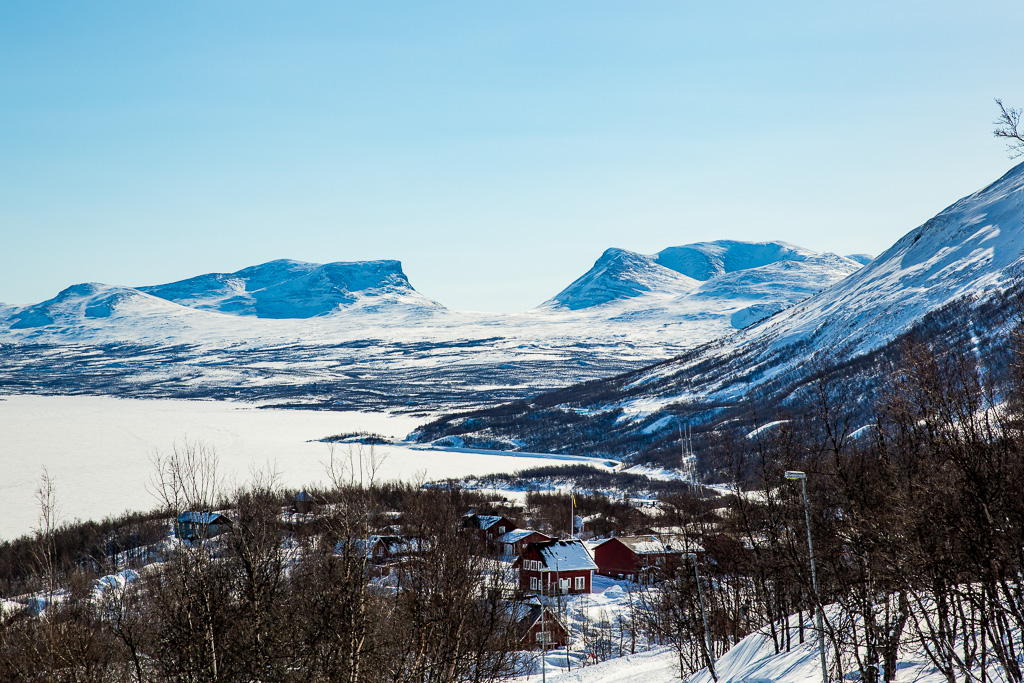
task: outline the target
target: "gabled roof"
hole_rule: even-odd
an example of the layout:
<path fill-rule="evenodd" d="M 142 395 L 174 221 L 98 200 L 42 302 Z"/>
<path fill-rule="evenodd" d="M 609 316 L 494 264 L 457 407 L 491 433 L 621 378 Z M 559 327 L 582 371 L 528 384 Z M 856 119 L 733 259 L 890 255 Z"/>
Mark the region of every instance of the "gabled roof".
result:
<path fill-rule="evenodd" d="M 676 553 L 681 552 L 678 550 L 668 550 L 660 540 L 653 536 L 634 536 L 632 537 L 619 537 L 618 540 L 629 548 L 633 552 L 638 555 L 662 554 L 671 552 Z"/>
<path fill-rule="evenodd" d="M 548 535 L 529 529 L 515 529 L 504 534 L 498 537 L 497 541 L 507 544 L 511 544 L 516 543 L 534 534 L 539 534 L 546 537 Z"/>
<path fill-rule="evenodd" d="M 536 551 L 539 555 L 544 566 L 550 570 L 557 571 L 597 570 L 598 568 L 589 551 L 579 539 L 569 539 L 535 543 L 530 543 L 527 547 Z"/>
<path fill-rule="evenodd" d="M 231 520 L 222 514 L 219 513 L 207 512 L 187 511 L 180 514 L 177 518 L 177 522 L 184 522 L 204 524 L 227 523 L 231 524 Z"/>
<path fill-rule="evenodd" d="M 512 612 L 515 623 L 513 627 L 520 640 L 526 637 L 535 624 L 541 619 L 542 607 L 540 603 L 536 601 L 518 603 L 512 606 Z M 568 633 L 568 629 L 565 625 L 549 607 L 545 607 L 545 620 L 558 625 L 564 632 Z M 548 629 L 552 627 L 545 625 Z"/>
<path fill-rule="evenodd" d="M 421 543 L 416 539 L 407 539 L 399 536 L 385 535 L 373 535 L 365 539 L 359 538 L 348 540 L 344 539 L 338 542 L 335 547 L 335 552 L 341 555 L 349 542 L 355 551 L 364 553 L 367 558 L 371 557 L 378 543 L 382 543 L 389 554 L 396 555 L 407 554 L 421 549 Z"/>
<path fill-rule="evenodd" d="M 482 530 L 486 530 L 503 520 L 508 521 L 513 526 L 515 526 L 513 522 L 507 518 L 499 515 L 489 515 L 471 514 L 464 517 L 463 525 Z"/>
<path fill-rule="evenodd" d="M 704 548 L 698 543 L 687 535 L 681 534 L 658 534 L 657 537 L 665 546 L 669 552 L 683 552 L 700 553 L 704 552 Z"/>
<path fill-rule="evenodd" d="M 479 515 L 477 517 L 478 528 L 482 530 L 488 529 L 498 523 L 502 521 L 503 517 L 499 516 Z"/>

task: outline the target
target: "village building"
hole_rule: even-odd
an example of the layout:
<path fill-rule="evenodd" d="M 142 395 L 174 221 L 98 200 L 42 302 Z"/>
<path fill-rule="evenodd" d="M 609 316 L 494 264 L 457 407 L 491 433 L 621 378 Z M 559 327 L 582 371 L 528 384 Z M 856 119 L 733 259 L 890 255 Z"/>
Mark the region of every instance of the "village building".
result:
<path fill-rule="evenodd" d="M 349 541 L 345 540 L 339 541 L 335 548 L 336 554 L 343 554 L 350 543 L 354 552 L 358 554 L 364 554 L 367 559 L 376 564 L 383 564 L 406 558 L 419 545 L 414 541 L 399 536 L 389 535 L 374 535 L 364 539 L 360 538 Z"/>
<path fill-rule="evenodd" d="M 570 539 L 527 544 L 522 553 L 513 565 L 519 569 L 520 587 L 523 591 L 540 592 L 544 594 L 568 594 L 591 593 L 593 574 L 598 568 L 589 551 L 579 539 Z"/>
<path fill-rule="evenodd" d="M 534 543 L 554 540 L 549 536 L 540 532 L 528 529 L 515 529 L 497 537 L 496 541 L 500 544 L 503 556 L 508 559 L 518 557 L 529 543 Z"/>
<path fill-rule="evenodd" d="M 232 523 L 230 519 L 223 514 L 210 512 L 187 511 L 182 513 L 175 519 L 174 532 L 177 537 L 186 540 L 190 540 L 211 538 L 219 535 L 230 529 Z"/>
<path fill-rule="evenodd" d="M 307 514 L 312 511 L 313 503 L 313 496 L 309 493 L 303 490 L 296 494 L 293 500 L 293 507 L 296 513 L 303 514 Z"/>
<path fill-rule="evenodd" d="M 636 580 L 652 578 L 656 574 L 669 575 L 684 562 L 686 552 L 681 543 L 671 542 L 667 544 L 654 535 L 615 537 L 591 542 L 591 547 L 599 574 L 615 578 L 628 578 Z"/>
<path fill-rule="evenodd" d="M 518 528 L 516 523 L 504 516 L 471 514 L 463 518 L 463 528 L 475 531 L 482 543 L 489 544 L 501 536 Z"/>
<path fill-rule="evenodd" d="M 515 619 L 513 628 L 522 649 L 538 649 L 544 647 L 545 639 L 547 648 L 561 648 L 567 645 L 569 638 L 569 632 L 566 626 L 548 606 L 542 606 L 539 601 L 535 600 L 530 602 L 517 604 L 514 608 L 514 614 Z"/>

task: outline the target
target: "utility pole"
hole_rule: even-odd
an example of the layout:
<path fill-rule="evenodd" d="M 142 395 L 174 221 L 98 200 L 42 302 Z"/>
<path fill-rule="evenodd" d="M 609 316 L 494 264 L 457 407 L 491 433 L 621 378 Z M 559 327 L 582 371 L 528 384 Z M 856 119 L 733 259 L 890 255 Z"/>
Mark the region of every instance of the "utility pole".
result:
<path fill-rule="evenodd" d="M 785 471 L 785 479 L 793 481 L 800 480 L 802 487 L 804 506 L 812 579 L 812 587 L 817 603 L 817 629 L 819 633 L 819 644 L 822 674 L 822 683 L 828 683 L 828 676 L 825 649 L 823 623 L 823 609 L 816 581 L 816 573 L 809 513 L 809 505 L 806 487 L 806 473 L 801 471 Z"/>
<path fill-rule="evenodd" d="M 542 675 L 542 683 L 546 683 L 546 659 L 547 633 L 545 621 L 545 617 L 546 607 L 543 596 L 544 592 L 543 576 L 542 574 L 540 603 L 541 613 L 541 618 L 542 630 L 541 634 L 542 644 L 542 657 L 541 661 Z"/>
<path fill-rule="evenodd" d="M 696 473 L 694 465 L 694 457 L 692 447 L 692 426 L 688 423 L 686 424 L 685 431 L 682 423 L 678 417 L 671 416 L 676 422 L 679 433 L 680 447 L 680 467 L 681 473 L 686 479 L 691 492 L 696 496 Z"/>

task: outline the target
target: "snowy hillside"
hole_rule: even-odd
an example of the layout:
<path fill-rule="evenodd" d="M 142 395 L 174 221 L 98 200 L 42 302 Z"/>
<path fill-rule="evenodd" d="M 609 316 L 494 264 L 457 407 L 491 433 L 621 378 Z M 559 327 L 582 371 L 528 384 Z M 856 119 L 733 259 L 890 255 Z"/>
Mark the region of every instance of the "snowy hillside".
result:
<path fill-rule="evenodd" d="M 998 301 L 1024 259 L 1024 163 L 982 190 L 967 196 L 897 241 L 892 247 L 846 279 L 759 324 L 715 343 L 677 363 L 665 364 L 636 379 L 638 383 L 656 382 L 714 358 L 742 355 L 736 365 L 769 367 L 765 379 L 807 362 L 808 357 L 820 353 L 846 359 L 879 348 L 920 321 L 927 314 L 966 297 L 975 305 L 988 300 Z M 686 393 L 663 397 L 667 401 L 699 396 L 705 399 L 720 392 L 732 394 L 741 390 L 733 385 L 738 373 L 692 386 Z M 806 348 L 808 353 L 792 355 L 792 349 Z"/>
<path fill-rule="evenodd" d="M 174 283 L 133 288 L 96 284 L 75 285 L 39 305 L 0 308 L 0 344 L 18 345 L 19 354 L 0 355 L 0 383 L 15 391 L 110 393 L 184 398 L 227 397 L 358 408 L 429 405 L 431 410 L 470 402 L 479 405 L 638 368 L 716 338 L 800 301 L 858 268 L 855 262 L 774 243 L 768 254 L 786 256 L 762 266 L 764 246 L 735 243 L 707 243 L 693 248 L 725 272 L 739 264 L 749 266 L 700 281 L 658 264 L 656 258 L 610 249 L 565 297 L 566 305 L 551 303 L 522 313 L 502 314 L 452 311 L 414 290 L 397 261 L 318 264 L 279 260 L 229 273 L 210 273 Z M 69 370 L 55 373 L 54 364 Z"/>
<path fill-rule="evenodd" d="M 558 394 L 539 397 L 531 408 L 535 422 L 550 425 L 550 433 L 534 434 L 524 448 L 536 450 L 565 431 L 565 415 L 584 416 L 592 425 L 576 428 L 610 441 L 589 443 L 590 448 L 616 456 L 636 451 L 656 437 L 656 433 L 675 429 L 670 419 L 659 422 L 659 411 L 694 413 L 706 409 L 709 420 L 726 419 L 721 410 L 740 405 L 753 394 L 787 396 L 807 375 L 815 356 L 831 363 L 852 359 L 881 348 L 923 321 L 927 315 L 962 301 L 964 307 L 949 324 L 960 333 L 971 330 L 975 311 L 989 310 L 976 343 L 983 343 L 1000 328 L 991 311 L 999 311 L 1005 290 L 1024 261 L 1024 163 L 980 191 L 967 196 L 897 241 L 891 248 L 833 286 L 732 335 L 725 336 L 664 363 L 583 388 L 567 388 Z M 690 301 L 721 282 L 725 292 L 710 291 L 713 301 L 741 292 L 746 283 L 757 291 L 785 280 L 787 268 L 806 268 L 817 261 L 844 257 L 805 258 L 801 261 L 786 259 L 761 267 L 718 275 L 685 295 Z M 474 420 L 475 433 L 440 423 L 425 431 L 424 439 L 451 432 L 473 439 L 519 438 L 515 428 L 492 429 L 484 414 Z M 775 311 L 764 304 L 752 304 L 748 313 L 739 313 L 733 323 L 738 327 Z M 550 411 L 542 417 L 536 414 L 538 404 Z M 752 275 L 759 272 L 766 274 L 760 283 Z M 827 262 L 819 265 L 828 272 L 831 267 Z M 502 423 L 510 423 L 507 410 Z"/>

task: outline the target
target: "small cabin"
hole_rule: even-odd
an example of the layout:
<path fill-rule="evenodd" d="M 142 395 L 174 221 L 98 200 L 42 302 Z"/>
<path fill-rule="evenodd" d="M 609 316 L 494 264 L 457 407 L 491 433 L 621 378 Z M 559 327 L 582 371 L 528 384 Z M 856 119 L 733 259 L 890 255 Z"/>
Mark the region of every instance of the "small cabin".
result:
<path fill-rule="evenodd" d="M 518 528 L 517 524 L 506 517 L 498 515 L 489 515 L 471 514 L 464 517 L 462 527 L 468 530 L 475 531 L 481 542 L 488 545 L 492 543 L 499 537 Z"/>
<path fill-rule="evenodd" d="M 313 496 L 308 492 L 303 490 L 296 494 L 293 500 L 293 507 L 296 513 L 303 514 L 307 514 L 311 512 L 313 507 Z"/>
<path fill-rule="evenodd" d="M 423 543 L 417 540 L 393 535 L 374 535 L 364 539 L 340 540 L 335 547 L 336 554 L 345 554 L 348 548 L 358 556 L 363 556 L 375 564 L 382 564 L 404 559 L 410 555 L 423 549 Z"/>
<path fill-rule="evenodd" d="M 223 514 L 210 512 L 185 511 L 176 518 L 174 530 L 177 537 L 186 540 L 205 539 L 217 536 L 229 530 L 232 524 L 231 520 Z"/>
<path fill-rule="evenodd" d="M 513 627 L 520 646 L 524 649 L 539 649 L 544 647 L 545 639 L 547 648 L 561 648 L 567 645 L 569 638 L 569 630 L 550 608 L 537 601 L 517 605 L 514 614 L 516 618 Z"/>

